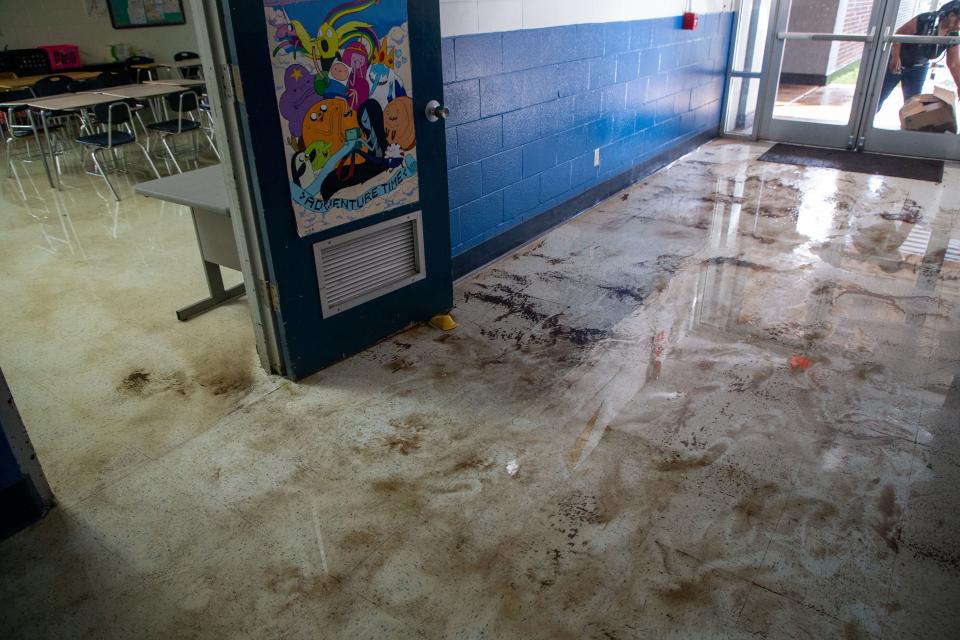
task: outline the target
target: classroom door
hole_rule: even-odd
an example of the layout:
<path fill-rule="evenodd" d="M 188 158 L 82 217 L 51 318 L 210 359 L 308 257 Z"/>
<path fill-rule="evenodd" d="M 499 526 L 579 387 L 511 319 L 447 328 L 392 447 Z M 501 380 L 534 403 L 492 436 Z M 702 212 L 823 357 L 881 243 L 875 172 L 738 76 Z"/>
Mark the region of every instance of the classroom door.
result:
<path fill-rule="evenodd" d="M 451 254 L 442 99 L 442 72 L 438 0 L 228 0 L 223 15 L 224 38 L 233 73 L 251 192 L 254 196 L 277 335 L 286 375 L 298 379 L 356 352 L 413 323 L 425 321 L 452 308 Z"/>

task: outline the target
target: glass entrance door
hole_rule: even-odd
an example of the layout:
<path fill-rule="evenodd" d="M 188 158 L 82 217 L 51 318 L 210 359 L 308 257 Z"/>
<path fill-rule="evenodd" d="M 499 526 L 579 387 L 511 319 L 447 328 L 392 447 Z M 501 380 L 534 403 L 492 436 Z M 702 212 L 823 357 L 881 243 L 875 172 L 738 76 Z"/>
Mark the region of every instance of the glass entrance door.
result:
<path fill-rule="evenodd" d="M 960 76 L 960 34 L 960 3 L 946 0 L 779 0 L 771 16 L 766 81 L 758 119 L 758 136 L 764 139 L 810 145 L 960 161 L 960 138 L 953 123 L 927 125 L 926 121 L 901 118 L 901 110 L 914 94 L 938 94 L 948 109 L 955 109 L 956 81 Z"/>
<path fill-rule="evenodd" d="M 794 143 L 837 148 L 852 148 L 856 146 L 880 39 L 878 35 L 886 7 L 882 0 L 780 0 L 773 16 L 768 81 L 759 133 L 761 138 Z"/>
<path fill-rule="evenodd" d="M 861 131 L 858 147 L 866 151 L 953 160 L 960 160 L 960 139 L 955 129 L 934 120 L 925 128 L 922 122 L 904 121 L 900 111 L 915 93 L 941 95 L 953 104 L 958 85 L 950 66 L 957 54 L 960 38 L 955 34 L 960 22 L 960 13 L 951 18 L 952 8 L 960 11 L 960 3 L 949 3 L 944 0 L 887 0 L 880 43 Z"/>

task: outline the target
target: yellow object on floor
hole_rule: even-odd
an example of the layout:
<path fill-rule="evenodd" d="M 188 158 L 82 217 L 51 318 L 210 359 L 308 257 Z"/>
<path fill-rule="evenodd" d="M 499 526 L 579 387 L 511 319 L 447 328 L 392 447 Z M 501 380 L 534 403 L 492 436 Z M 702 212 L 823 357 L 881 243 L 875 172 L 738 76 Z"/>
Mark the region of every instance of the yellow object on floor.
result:
<path fill-rule="evenodd" d="M 448 314 L 441 314 L 433 317 L 430 321 L 430 325 L 443 331 L 450 331 L 457 328 L 458 325 L 452 316 Z"/>

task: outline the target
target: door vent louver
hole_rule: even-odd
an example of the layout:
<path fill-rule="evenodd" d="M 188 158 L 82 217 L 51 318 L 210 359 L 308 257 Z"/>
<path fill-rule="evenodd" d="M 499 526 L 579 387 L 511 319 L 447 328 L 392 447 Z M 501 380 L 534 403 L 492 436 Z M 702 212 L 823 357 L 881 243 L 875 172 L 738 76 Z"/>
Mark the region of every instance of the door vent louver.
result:
<path fill-rule="evenodd" d="M 426 277 L 423 255 L 423 237 L 421 211 L 410 214 L 315 244 L 314 248 L 323 316 L 327 318 L 411 284 Z"/>

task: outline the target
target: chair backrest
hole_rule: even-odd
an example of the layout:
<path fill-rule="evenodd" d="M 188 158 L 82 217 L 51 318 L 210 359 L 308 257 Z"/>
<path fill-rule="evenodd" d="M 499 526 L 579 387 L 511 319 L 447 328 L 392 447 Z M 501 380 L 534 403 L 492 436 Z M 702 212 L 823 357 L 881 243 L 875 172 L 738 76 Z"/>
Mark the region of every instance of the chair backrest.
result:
<path fill-rule="evenodd" d="M 165 98 L 168 109 L 181 114 L 194 111 L 198 109 L 198 98 L 196 93 L 192 91 L 185 91 L 173 94 L 168 94 Z"/>
<path fill-rule="evenodd" d="M 134 83 L 133 75 L 129 71 L 123 70 L 125 71 L 103 71 L 96 79 L 101 83 L 102 88 L 125 85 Z"/>
<path fill-rule="evenodd" d="M 71 84 L 75 82 L 71 77 L 64 75 L 52 75 L 41 79 L 32 86 L 33 94 L 37 97 L 43 97 L 59 95 L 70 92 Z"/>
<path fill-rule="evenodd" d="M 72 80 L 68 86 L 68 91 L 74 93 L 84 91 L 91 91 L 104 88 L 107 85 L 104 85 L 99 76 L 94 78 L 83 80 Z"/>
<path fill-rule="evenodd" d="M 182 78 L 189 79 L 198 79 L 200 75 L 199 55 L 197 53 L 189 51 L 181 51 L 174 54 L 174 61 L 193 60 L 198 60 L 198 66 L 185 67 L 178 69 Z"/>
<path fill-rule="evenodd" d="M 115 102 L 99 104 L 94 106 L 93 109 L 98 122 L 104 125 L 117 125 L 126 123 L 130 121 L 131 117 L 129 106 L 125 101 L 121 100 Z"/>
<path fill-rule="evenodd" d="M 135 64 L 150 64 L 156 61 L 152 58 L 146 56 L 136 55 L 135 56 L 131 56 L 126 59 L 125 64 L 128 67 Z"/>

